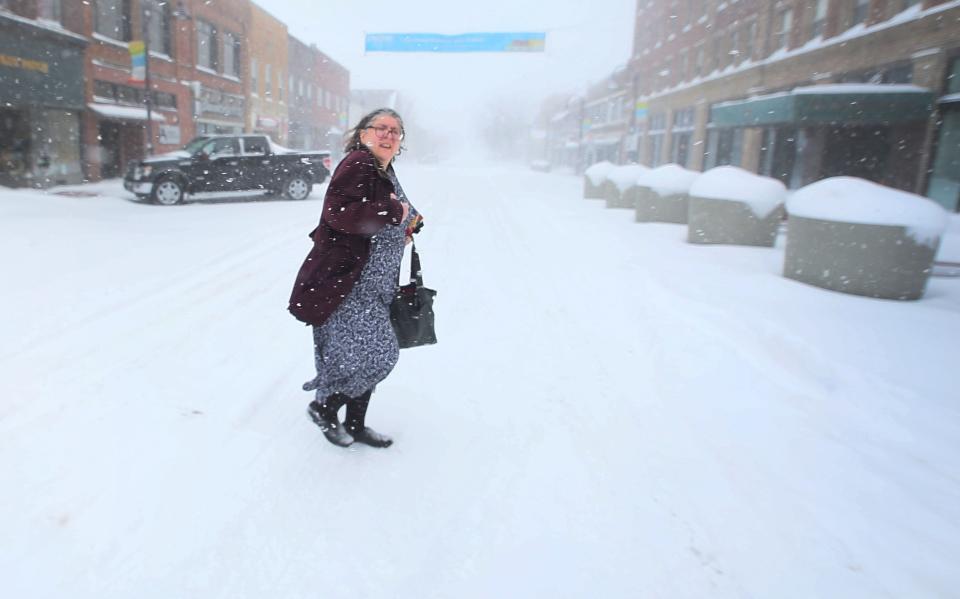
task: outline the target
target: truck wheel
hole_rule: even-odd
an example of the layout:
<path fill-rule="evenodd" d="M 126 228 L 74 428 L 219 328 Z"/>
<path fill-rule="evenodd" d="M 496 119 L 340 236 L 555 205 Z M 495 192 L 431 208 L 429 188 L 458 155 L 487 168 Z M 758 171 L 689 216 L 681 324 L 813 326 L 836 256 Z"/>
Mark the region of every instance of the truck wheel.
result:
<path fill-rule="evenodd" d="M 302 200 L 307 198 L 310 194 L 312 190 L 312 184 L 308 178 L 302 175 L 295 174 L 286 179 L 282 188 L 282 192 L 285 197 L 291 200 Z"/>
<path fill-rule="evenodd" d="M 151 196 L 154 202 L 163 205 L 174 205 L 180 203 L 183 198 L 183 185 L 176 177 L 166 176 L 160 178 L 155 184 Z"/>

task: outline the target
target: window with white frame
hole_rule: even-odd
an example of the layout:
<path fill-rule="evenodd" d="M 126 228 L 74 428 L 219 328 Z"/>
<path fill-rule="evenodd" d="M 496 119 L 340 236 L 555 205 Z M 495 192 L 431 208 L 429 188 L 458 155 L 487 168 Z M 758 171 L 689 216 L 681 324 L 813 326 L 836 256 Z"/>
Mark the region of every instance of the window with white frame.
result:
<path fill-rule="evenodd" d="M 197 19 L 196 25 L 197 61 L 197 65 L 217 72 L 219 65 L 218 47 L 215 27 L 211 23 Z"/>
<path fill-rule="evenodd" d="M 241 43 L 239 38 L 236 34 L 229 32 L 224 32 L 223 36 L 223 73 L 231 76 L 240 77 L 240 47 Z"/>
<path fill-rule="evenodd" d="M 259 95 L 258 78 L 258 64 L 256 58 L 251 58 L 250 63 L 250 73 L 251 89 L 251 93 L 255 96 Z"/>
<path fill-rule="evenodd" d="M 39 0 L 37 5 L 39 18 L 60 23 L 62 19 L 62 0 Z M 5 6 L 6 4 L 0 1 L 0 6 Z"/>
<path fill-rule="evenodd" d="M 96 33 L 121 41 L 131 41 L 130 16 L 130 0 L 95 0 L 94 25 Z"/>
<path fill-rule="evenodd" d="M 172 15 L 169 2 L 164 2 L 160 0 L 141 0 L 141 5 L 146 23 L 146 32 L 150 51 L 170 56 L 173 52 L 171 24 Z"/>
<path fill-rule="evenodd" d="M 853 0 L 853 10 L 851 20 L 851 26 L 854 26 L 858 24 L 863 23 L 867 20 L 869 9 L 870 0 Z"/>
<path fill-rule="evenodd" d="M 793 9 L 785 9 L 780 11 L 776 14 L 775 19 L 772 38 L 774 51 L 787 48 L 789 45 L 791 32 L 793 25 Z"/>
<path fill-rule="evenodd" d="M 829 5 L 829 0 L 817 0 L 812 16 L 812 20 L 810 30 L 810 39 L 821 37 L 825 34 L 827 16 Z"/>
<path fill-rule="evenodd" d="M 757 22 L 755 18 L 748 20 L 743 27 L 743 48 L 741 56 L 743 60 L 749 61 L 753 59 L 756 45 L 757 31 Z"/>

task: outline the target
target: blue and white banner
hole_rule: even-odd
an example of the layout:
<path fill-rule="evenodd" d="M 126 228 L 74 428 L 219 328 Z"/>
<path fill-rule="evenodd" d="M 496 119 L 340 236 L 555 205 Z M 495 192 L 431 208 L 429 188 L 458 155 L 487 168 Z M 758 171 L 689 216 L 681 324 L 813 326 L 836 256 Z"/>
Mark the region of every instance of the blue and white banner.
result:
<path fill-rule="evenodd" d="M 546 33 L 540 32 L 508 32 L 506 33 L 472 33 L 453 35 L 422 33 L 378 33 L 366 35 L 365 46 L 366 52 L 438 52 L 442 53 L 459 52 L 544 52 Z"/>

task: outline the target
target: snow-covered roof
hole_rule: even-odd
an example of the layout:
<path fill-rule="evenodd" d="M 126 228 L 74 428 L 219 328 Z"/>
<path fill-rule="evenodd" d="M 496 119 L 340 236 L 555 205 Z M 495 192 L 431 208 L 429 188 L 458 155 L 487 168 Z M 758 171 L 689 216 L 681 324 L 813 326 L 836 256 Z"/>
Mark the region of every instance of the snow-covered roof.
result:
<path fill-rule="evenodd" d="M 702 198 L 742 202 L 748 205 L 758 218 L 764 218 L 785 201 L 787 193 L 786 187 L 781 181 L 768 177 L 757 175 L 735 166 L 720 166 L 707 171 L 695 179 L 689 191 L 690 195 Z"/>
<path fill-rule="evenodd" d="M 909 233 L 917 242 L 932 245 L 941 235 L 947 226 L 947 212 L 937 203 L 927 198 L 855 177 L 833 177 L 810 184 L 794 192 L 786 203 L 788 215 L 838 222 L 906 227 Z"/>
<path fill-rule="evenodd" d="M 120 120 L 134 120 L 147 121 L 147 112 L 145 108 L 97 103 L 88 103 L 87 107 L 103 117 Z M 151 115 L 151 120 L 157 122 L 166 123 L 166 119 L 154 110 Z"/>

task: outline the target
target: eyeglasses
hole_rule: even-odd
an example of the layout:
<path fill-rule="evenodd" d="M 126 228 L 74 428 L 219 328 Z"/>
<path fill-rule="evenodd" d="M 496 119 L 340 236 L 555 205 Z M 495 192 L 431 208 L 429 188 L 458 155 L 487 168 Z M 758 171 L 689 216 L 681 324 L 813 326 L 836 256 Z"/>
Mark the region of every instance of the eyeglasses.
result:
<path fill-rule="evenodd" d="M 383 125 L 379 126 L 369 126 L 364 129 L 372 129 L 378 139 L 386 139 L 389 135 L 399 141 L 404 138 L 404 133 L 400 130 Z"/>

